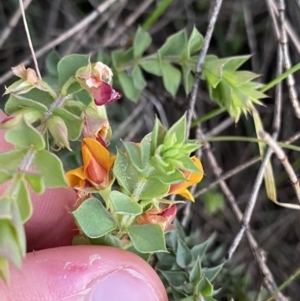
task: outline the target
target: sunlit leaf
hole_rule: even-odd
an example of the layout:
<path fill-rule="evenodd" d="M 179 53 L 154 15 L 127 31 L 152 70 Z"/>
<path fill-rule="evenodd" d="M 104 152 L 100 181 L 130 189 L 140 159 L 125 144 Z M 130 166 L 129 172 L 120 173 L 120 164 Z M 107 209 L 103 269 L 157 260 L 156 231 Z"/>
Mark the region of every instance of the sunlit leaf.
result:
<path fill-rule="evenodd" d="M 167 91 L 174 97 L 176 94 L 180 84 L 181 78 L 181 74 L 179 70 L 166 61 L 162 61 L 160 64 L 163 80 L 164 86 Z"/>
<path fill-rule="evenodd" d="M 150 35 L 144 30 L 140 27 L 139 27 L 134 39 L 133 44 L 133 53 L 135 58 L 138 57 L 140 57 L 144 52 L 150 45 L 152 40 Z"/>
<path fill-rule="evenodd" d="M 134 85 L 134 83 L 132 77 L 131 77 L 124 72 L 120 72 L 119 74 L 118 72 L 118 78 L 122 87 L 122 90 L 127 98 L 130 100 L 135 101 L 137 101 L 140 95 L 141 91 L 137 89 Z"/>
<path fill-rule="evenodd" d="M 159 225 L 155 224 L 148 224 L 144 225 L 132 225 L 128 227 L 128 233 L 133 245 L 138 251 L 143 253 L 162 252 L 166 251 L 165 241 L 164 234 L 162 229 Z"/>
<path fill-rule="evenodd" d="M 68 185 L 66 181 L 63 168 L 62 163 L 58 157 L 52 153 L 45 150 L 41 150 L 36 153 L 34 160 L 34 165 L 36 169 L 36 171 L 43 175 L 45 184 L 47 188 L 62 187 L 67 187 Z"/>
<path fill-rule="evenodd" d="M 72 54 L 64 57 L 58 62 L 57 67 L 59 78 L 59 84 L 61 88 L 70 78 L 71 77 L 75 75 L 76 71 L 80 68 L 85 66 L 88 65 L 89 61 L 89 57 L 86 55 Z"/>
<path fill-rule="evenodd" d="M 24 224 L 31 216 L 32 212 L 32 205 L 30 195 L 27 187 L 24 181 L 20 181 L 19 187 L 18 189 L 18 193 L 16 197 L 18 209 L 19 210 L 21 219 Z"/>
<path fill-rule="evenodd" d="M 82 203 L 76 210 L 71 213 L 75 218 L 77 223 L 80 227 L 80 228 L 88 237 L 92 238 L 96 238 L 101 237 L 110 232 L 116 228 L 116 223 L 98 199 L 94 198 L 89 198 Z"/>
<path fill-rule="evenodd" d="M 5 134 L 5 139 L 9 142 L 20 148 L 27 149 L 33 146 L 34 146 L 36 150 L 41 150 L 46 147 L 45 146 L 45 142 L 43 137 L 33 126 L 29 124 L 24 120 L 22 119 L 15 127 L 8 130 Z"/>
<path fill-rule="evenodd" d="M 146 87 L 147 83 L 145 80 L 140 67 L 137 65 L 135 65 L 132 71 L 132 76 L 134 87 L 139 90 L 143 90 Z"/>
<path fill-rule="evenodd" d="M 136 202 L 134 201 L 128 196 L 118 191 L 112 191 L 110 194 L 110 198 L 113 204 L 115 213 L 133 215 L 138 215 L 142 213 L 143 211 L 142 207 Z"/>
<path fill-rule="evenodd" d="M 186 47 L 187 43 L 187 39 L 186 30 L 184 29 L 168 37 L 166 41 L 163 45 L 158 51 L 160 53 L 161 57 L 170 56 L 180 56 L 183 52 Z"/>

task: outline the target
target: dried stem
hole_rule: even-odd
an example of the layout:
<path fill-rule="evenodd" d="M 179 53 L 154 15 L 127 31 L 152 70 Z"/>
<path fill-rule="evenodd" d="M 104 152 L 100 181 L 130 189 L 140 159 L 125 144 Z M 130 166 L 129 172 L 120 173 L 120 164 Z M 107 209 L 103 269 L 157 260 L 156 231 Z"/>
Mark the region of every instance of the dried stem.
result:
<path fill-rule="evenodd" d="M 33 59 L 36 71 L 39 78 L 41 79 L 41 74 L 39 69 L 37 60 L 30 35 L 25 14 L 25 10 L 23 2 L 23 0 L 19 0 L 20 7 L 22 14 L 23 21 L 27 38 L 30 50 L 31 50 L 32 59 Z"/>
<path fill-rule="evenodd" d="M 209 24 L 204 39 L 204 44 L 199 55 L 195 75 L 195 79 L 189 102 L 189 107 L 187 113 L 187 128 L 188 134 L 191 125 L 192 117 L 194 110 L 198 88 L 204 62 L 208 49 L 212 35 L 218 15 L 222 4 L 222 0 L 215 0 L 211 17 L 209 21 Z"/>
<path fill-rule="evenodd" d="M 299 181 L 296 175 L 294 170 L 289 162 L 288 158 L 287 157 L 284 152 L 276 142 L 270 135 L 263 131 L 262 130 L 259 134 L 260 138 L 264 140 L 270 147 L 274 152 L 284 167 L 289 177 L 295 192 L 297 198 L 299 203 L 300 203 L 300 188 Z"/>

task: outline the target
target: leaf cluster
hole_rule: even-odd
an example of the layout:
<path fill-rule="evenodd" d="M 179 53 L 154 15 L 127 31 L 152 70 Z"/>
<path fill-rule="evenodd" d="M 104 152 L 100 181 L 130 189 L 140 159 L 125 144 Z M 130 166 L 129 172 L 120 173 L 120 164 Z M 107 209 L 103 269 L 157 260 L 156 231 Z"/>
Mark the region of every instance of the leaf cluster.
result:
<path fill-rule="evenodd" d="M 213 240 L 213 237 L 208 238 L 207 240 L 199 244 L 193 243 L 192 248 L 190 243 L 196 235 L 196 233 L 186 236 L 179 222 L 176 219 L 175 224 L 178 231 L 167 234 L 167 244 L 169 253 L 160 253 L 156 254 L 157 262 L 154 264 L 157 271 L 162 277 L 165 283 L 170 301 L 174 301 L 178 300 L 185 301 L 190 301 L 203 300 L 210 301 L 217 300 L 213 297 L 217 292 L 213 285 L 213 281 L 223 267 L 223 264 L 213 267 L 203 267 L 202 259 L 206 257 L 206 252 Z"/>
<path fill-rule="evenodd" d="M 6 89 L 10 94 L 4 109 L 9 116 L 1 123 L 0 128 L 6 129 L 5 140 L 14 146 L 12 150 L 0 154 L 0 184 L 10 183 L 0 198 L 0 275 L 5 281 L 9 281 L 8 262 L 13 263 L 16 267 L 21 268 L 21 261 L 26 252 L 26 242 L 23 224 L 29 219 L 32 213 L 32 206 L 29 187 L 36 193 L 42 194 L 46 188 L 63 187 L 68 187 L 65 177 L 62 162 L 52 151 L 49 139 L 51 134 L 58 148 L 65 147 L 70 150 L 69 140 L 77 140 L 80 136 L 83 124 L 82 111 L 85 106 L 80 100 L 91 102 L 91 96 L 84 92 L 79 85 L 69 85 L 76 70 L 88 63 L 88 56 L 72 55 L 59 60 L 52 55 L 52 66 L 48 59 L 48 66 L 52 72 L 53 78 L 57 79 L 59 90 L 55 90 L 44 81 L 39 79 L 38 84 L 32 84 L 25 79 L 21 79 Z M 62 90 L 68 90 L 67 95 L 63 95 Z"/>
<path fill-rule="evenodd" d="M 126 50 L 117 50 L 112 53 L 112 62 L 115 69 L 115 74 L 127 98 L 133 101 L 137 101 L 141 93 L 145 88 L 147 84 L 142 71 L 161 77 L 165 88 L 174 98 L 175 97 L 182 82 L 186 95 L 192 91 L 198 58 L 197 52 L 203 47 L 203 36 L 194 28 L 188 38 L 186 30 L 182 30 L 169 37 L 161 47 L 155 53 L 143 56 L 150 45 L 152 40 L 149 34 L 141 28 L 139 28 L 134 38 L 132 47 Z M 221 107 L 226 109 L 229 114 L 237 121 L 239 120 L 241 113 L 246 114 L 252 111 L 254 104 L 261 104 L 260 99 L 267 97 L 260 90 L 264 85 L 252 81 L 260 75 L 247 71 L 241 71 L 237 69 L 248 60 L 251 56 L 237 56 L 220 59 L 213 55 L 207 55 L 205 61 L 202 74 L 202 79 L 206 81 L 211 100 Z"/>

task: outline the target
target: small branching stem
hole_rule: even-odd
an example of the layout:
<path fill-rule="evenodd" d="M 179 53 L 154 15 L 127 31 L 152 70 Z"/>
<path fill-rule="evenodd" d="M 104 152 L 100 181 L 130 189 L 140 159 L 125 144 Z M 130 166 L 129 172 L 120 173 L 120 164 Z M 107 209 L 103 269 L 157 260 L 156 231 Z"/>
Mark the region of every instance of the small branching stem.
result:
<path fill-rule="evenodd" d="M 296 174 L 283 150 L 280 147 L 276 142 L 270 135 L 265 132 L 261 131 L 259 134 L 260 138 L 264 140 L 270 147 L 274 152 L 284 167 L 289 177 L 295 192 L 297 198 L 299 203 L 300 203 L 300 189 L 299 180 L 296 175 Z"/>

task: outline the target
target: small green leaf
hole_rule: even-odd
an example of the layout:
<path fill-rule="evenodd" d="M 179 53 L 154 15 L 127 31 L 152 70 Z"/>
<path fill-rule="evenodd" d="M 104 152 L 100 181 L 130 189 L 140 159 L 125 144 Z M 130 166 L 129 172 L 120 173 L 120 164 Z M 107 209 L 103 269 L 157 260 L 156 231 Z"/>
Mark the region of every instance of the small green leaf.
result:
<path fill-rule="evenodd" d="M 139 199 L 142 200 L 152 199 L 154 198 L 161 197 L 167 194 L 168 191 L 170 186 L 167 184 L 160 183 L 159 181 L 155 180 L 147 179 L 144 184 L 142 184 L 141 192 L 139 195 Z"/>
<path fill-rule="evenodd" d="M 118 72 L 118 78 L 122 87 L 124 93 L 127 98 L 135 102 L 137 101 L 140 95 L 141 91 L 135 88 L 134 83 L 132 77 L 131 77 L 124 72 L 120 72 L 119 74 Z"/>
<path fill-rule="evenodd" d="M 11 151 L 0 153 L 0 166 L 5 166 L 5 169 L 8 170 L 16 170 L 19 166 L 24 158 L 25 154 L 26 154 L 26 150 L 13 150 Z"/>
<path fill-rule="evenodd" d="M 175 262 L 175 258 L 173 254 L 169 253 L 156 253 L 155 255 L 158 259 L 158 261 L 156 265 L 156 269 L 157 268 L 160 270 L 171 270 Z"/>
<path fill-rule="evenodd" d="M 188 280 L 187 273 L 180 271 L 166 271 L 160 270 L 161 273 L 168 282 L 170 286 L 175 287 L 179 287 Z"/>
<path fill-rule="evenodd" d="M 146 87 L 147 83 L 145 80 L 140 67 L 137 65 L 135 65 L 132 71 L 132 76 L 134 87 L 138 90 L 142 90 Z"/>
<path fill-rule="evenodd" d="M 9 285 L 9 263 L 7 259 L 5 257 L 1 256 L 0 257 L 0 278 L 4 281 L 6 285 Z"/>
<path fill-rule="evenodd" d="M 43 175 L 45 184 L 47 188 L 64 187 L 68 187 L 65 177 L 63 168 L 62 163 L 58 157 L 52 153 L 45 150 L 41 150 L 36 153 L 34 160 L 34 164 L 37 172 L 38 172 Z"/>
<path fill-rule="evenodd" d="M 118 72 L 125 69 L 123 69 L 123 65 L 129 61 L 131 61 L 133 58 L 133 48 L 131 48 L 126 51 L 121 50 L 117 50 L 112 52 L 112 61 L 113 65 L 117 70 Z"/>
<path fill-rule="evenodd" d="M 81 134 L 83 124 L 83 120 L 82 118 L 75 115 L 65 109 L 61 108 L 57 108 L 53 110 L 53 115 L 61 117 L 65 123 L 67 127 L 68 133 L 68 138 L 72 141 L 74 141 L 78 139 Z"/>
<path fill-rule="evenodd" d="M 58 76 L 57 66 L 60 59 L 60 56 L 56 50 L 52 50 L 47 56 L 45 61 L 47 72 L 48 70 L 49 74 L 55 77 L 59 77 Z"/>
<path fill-rule="evenodd" d="M 239 87 L 244 84 L 260 76 L 261 75 L 248 71 L 233 71 L 223 70 L 223 77 L 230 85 L 235 87 Z"/>
<path fill-rule="evenodd" d="M 12 204 L 12 200 L 10 196 L 6 196 L 5 192 L 0 198 L 0 220 L 4 219 L 11 220 L 12 218 L 12 214 L 11 210 Z"/>
<path fill-rule="evenodd" d="M 202 277 L 202 274 L 201 261 L 199 256 L 193 266 L 192 270 L 190 272 L 189 276 L 189 280 L 192 284 L 197 285 L 200 281 Z"/>
<path fill-rule="evenodd" d="M 207 81 L 207 82 L 212 88 L 216 88 L 217 84 L 218 85 L 222 78 L 222 72 L 224 64 L 225 63 L 221 61 L 216 58 L 209 61 L 205 61 L 205 62 L 203 70 L 203 75 Z"/>
<path fill-rule="evenodd" d="M 144 168 L 141 156 L 141 153 L 140 148 L 136 143 L 132 142 L 123 142 L 123 147 L 124 145 L 125 152 L 129 159 L 132 165 L 136 170 L 140 171 Z"/>
<path fill-rule="evenodd" d="M 168 251 L 166 250 L 164 233 L 162 229 L 159 225 L 155 224 L 148 224 L 144 225 L 132 225 L 128 227 L 128 233 L 133 245 L 138 251 L 142 253 L 163 252 Z"/>
<path fill-rule="evenodd" d="M 264 176 L 264 181 L 267 194 L 268 198 L 272 201 L 277 203 L 277 194 L 274 174 L 271 162 L 269 161 L 265 169 Z M 264 130 L 262 121 L 258 112 L 258 111 L 254 110 L 253 113 L 253 119 L 255 127 L 255 129 L 257 137 L 259 137 L 259 132 Z M 266 145 L 263 143 L 258 143 L 259 151 L 262 159 L 264 157 Z"/>
<path fill-rule="evenodd" d="M 177 246 L 176 259 L 177 264 L 181 267 L 184 268 L 188 267 L 192 262 L 192 254 L 190 250 L 182 239 L 178 237 L 178 242 Z"/>
<path fill-rule="evenodd" d="M 101 237 L 115 229 L 117 225 L 113 219 L 98 199 L 94 198 L 90 198 L 86 200 L 74 211 L 72 213 L 81 229 L 88 237 L 92 238 L 96 238 Z"/>
<path fill-rule="evenodd" d="M 89 62 L 89 57 L 86 55 L 72 54 L 64 57 L 58 62 L 57 67 L 59 78 L 59 84 L 61 88 L 73 75 L 74 77 L 76 72 L 79 68 L 87 66 Z"/>
<path fill-rule="evenodd" d="M 138 215 L 142 213 L 143 211 L 142 207 L 136 202 L 135 202 L 128 196 L 118 191 L 112 191 L 110 194 L 110 198 L 112 202 L 114 207 L 115 213 L 125 214 L 132 215 Z"/>
<path fill-rule="evenodd" d="M 244 56 L 235 56 L 227 58 L 227 62 L 225 63 L 224 68 L 226 70 L 230 70 L 234 71 L 236 70 L 248 60 L 250 59 L 251 55 L 246 55 Z"/>
<path fill-rule="evenodd" d="M 205 276 L 209 281 L 213 281 L 222 268 L 223 266 L 223 264 L 220 265 L 212 268 L 207 268 L 203 269 L 203 273 Z"/>
<path fill-rule="evenodd" d="M 140 57 L 144 52 L 150 45 L 152 41 L 151 37 L 143 28 L 139 27 L 134 39 L 133 44 L 133 54 L 135 58 Z"/>
<path fill-rule="evenodd" d="M 6 182 L 12 178 L 12 174 L 9 172 L 3 169 L 0 169 L 0 185 Z"/>
<path fill-rule="evenodd" d="M 198 286 L 198 291 L 204 296 L 211 296 L 213 293 L 213 286 L 210 282 L 205 276 L 201 281 Z"/>
<path fill-rule="evenodd" d="M 164 139 L 167 132 L 165 128 L 162 125 L 159 119 L 156 117 L 153 130 L 151 134 L 151 138 L 150 155 L 153 156 L 155 152 L 155 151 L 160 144 L 163 144 Z"/>
<path fill-rule="evenodd" d="M 94 245 L 101 245 L 110 246 L 118 248 L 122 248 L 124 244 L 121 240 L 114 235 L 110 234 L 104 234 L 106 235 L 96 238 L 90 239 L 91 244 Z"/>
<path fill-rule="evenodd" d="M 120 186 L 126 190 L 128 194 L 132 194 L 136 186 L 136 185 L 139 181 L 139 177 L 137 173 L 134 168 L 130 165 L 128 157 L 124 155 L 119 151 L 118 150 L 117 155 L 113 169 L 113 173 L 118 182 Z"/>
<path fill-rule="evenodd" d="M 33 146 L 36 148 L 34 149 L 40 150 L 45 148 L 45 142 L 43 136 L 32 126 L 22 119 L 15 127 L 9 130 L 5 133 L 5 137 L 6 141 L 11 143 L 18 147 L 25 149 L 27 149 Z"/>
<path fill-rule="evenodd" d="M 18 209 L 20 213 L 20 217 L 23 223 L 24 223 L 31 217 L 32 213 L 32 205 L 30 195 L 27 187 L 24 181 L 22 180 L 20 183 L 17 196 L 16 197 Z"/>
<path fill-rule="evenodd" d="M 167 173 L 169 174 L 161 173 L 158 171 L 157 170 L 149 175 L 148 179 L 155 179 L 163 183 L 164 184 L 170 185 L 171 184 L 175 184 L 181 182 L 186 181 L 186 179 L 183 174 L 183 173 L 178 170 L 175 169 L 173 173 Z"/>
<path fill-rule="evenodd" d="M 26 172 L 25 174 L 25 178 L 28 182 L 33 190 L 38 194 L 42 194 L 44 192 L 45 188 L 45 187 L 42 175 L 34 173 Z"/>
<path fill-rule="evenodd" d="M 186 95 L 188 95 L 192 90 L 193 85 L 194 81 L 194 79 L 191 73 L 191 68 L 188 66 L 184 64 L 180 67 L 182 67 L 183 85 L 185 90 Z"/>
<path fill-rule="evenodd" d="M 33 88 L 30 92 L 22 95 L 24 97 L 37 103 L 37 105 L 43 105 L 49 108 L 55 99 L 51 96 L 48 92 Z"/>
<path fill-rule="evenodd" d="M 75 99 L 79 102 L 85 105 L 86 106 L 87 106 L 93 102 L 93 98 L 91 94 L 87 91 L 86 90 L 82 90 L 74 94 Z"/>
<path fill-rule="evenodd" d="M 10 95 L 5 105 L 5 112 L 9 115 L 13 114 L 13 113 L 25 108 L 30 108 L 40 112 L 45 113 L 47 110 L 47 106 L 36 101 L 32 100 L 28 98 L 23 95 L 15 96 L 17 95 L 10 94 Z"/>
<path fill-rule="evenodd" d="M 168 38 L 161 48 L 157 51 L 160 53 L 161 57 L 170 56 L 180 56 L 183 52 L 187 45 L 187 39 L 186 30 L 184 29 L 168 37 Z"/>
<path fill-rule="evenodd" d="M 164 139 L 164 144 L 166 144 L 166 145 L 170 144 L 172 139 L 170 138 L 173 136 L 176 138 L 175 143 L 182 144 L 186 141 L 186 114 L 184 114 L 177 122 L 172 125 L 172 126 L 167 132 Z"/>
<path fill-rule="evenodd" d="M 210 241 L 208 240 L 204 242 L 196 245 L 192 247 L 191 251 L 192 253 L 194 261 L 195 259 L 196 261 L 197 257 L 201 257 L 200 258 L 205 254 L 205 252 L 208 247 L 210 243 Z"/>
<path fill-rule="evenodd" d="M 179 70 L 171 65 L 171 64 L 165 61 L 162 61 L 160 64 L 163 80 L 164 86 L 167 91 L 174 97 L 176 94 L 180 84 L 181 78 L 181 74 Z"/>
<path fill-rule="evenodd" d="M 147 72 L 151 74 L 153 74 L 157 76 L 162 76 L 162 74 L 161 70 L 160 65 L 157 59 L 152 59 L 154 60 L 146 60 L 142 61 L 139 63 L 142 68 Z"/>
<path fill-rule="evenodd" d="M 188 41 L 187 47 L 189 55 L 191 55 L 196 52 L 200 50 L 203 47 L 204 41 L 203 37 L 199 32 L 195 26 L 194 26 L 191 34 Z"/>
<path fill-rule="evenodd" d="M 16 230 L 13 226 L 10 220 L 3 219 L 1 220 L 0 221 L 0 257 L 4 258 L 8 260 L 12 263 L 19 269 L 21 268 L 22 260 L 22 253 L 20 250 L 20 246 L 17 237 Z"/>

